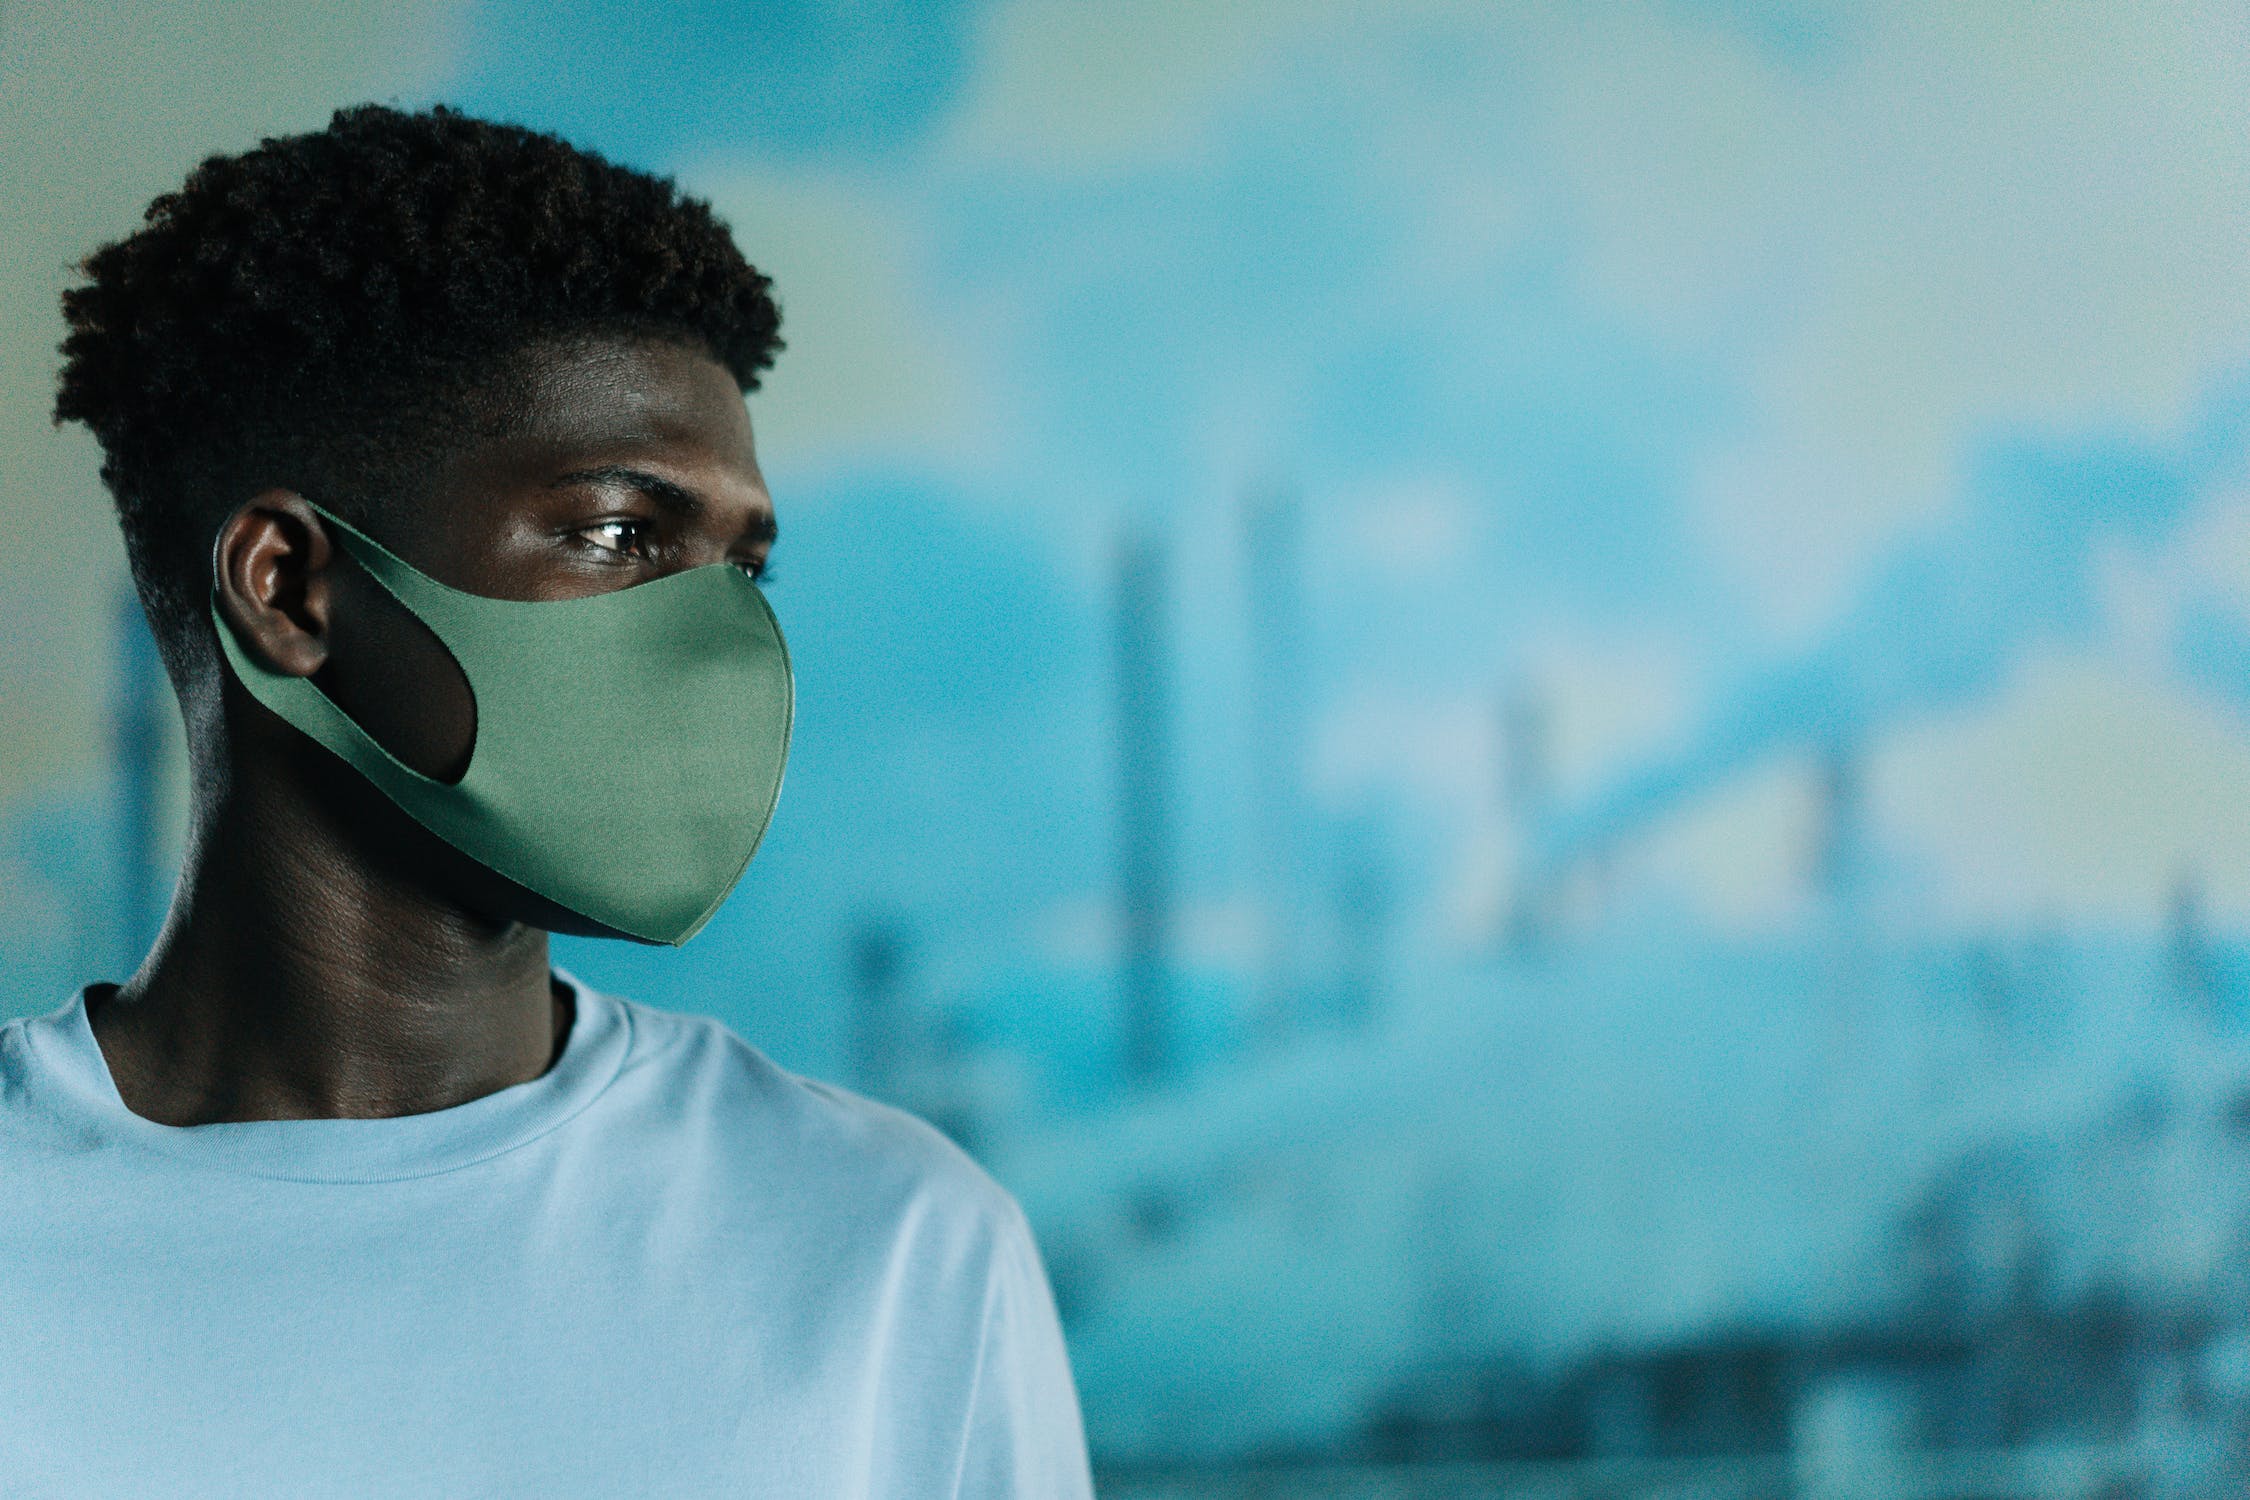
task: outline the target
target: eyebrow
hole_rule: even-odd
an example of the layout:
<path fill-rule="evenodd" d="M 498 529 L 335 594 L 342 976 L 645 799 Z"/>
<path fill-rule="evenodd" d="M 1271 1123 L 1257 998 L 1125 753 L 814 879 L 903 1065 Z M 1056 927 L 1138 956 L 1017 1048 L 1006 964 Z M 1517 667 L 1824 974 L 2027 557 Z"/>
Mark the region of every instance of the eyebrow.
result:
<path fill-rule="evenodd" d="M 703 500 L 693 490 L 650 472 L 625 465 L 607 465 L 564 474 L 551 482 L 550 488 L 559 489 L 579 485 L 609 485 L 630 488 L 644 495 L 665 509 L 681 517 L 695 517 L 706 509 Z M 771 544 L 777 539 L 778 527 L 772 511 L 768 508 L 755 515 L 746 530 L 744 539 L 754 544 Z"/>

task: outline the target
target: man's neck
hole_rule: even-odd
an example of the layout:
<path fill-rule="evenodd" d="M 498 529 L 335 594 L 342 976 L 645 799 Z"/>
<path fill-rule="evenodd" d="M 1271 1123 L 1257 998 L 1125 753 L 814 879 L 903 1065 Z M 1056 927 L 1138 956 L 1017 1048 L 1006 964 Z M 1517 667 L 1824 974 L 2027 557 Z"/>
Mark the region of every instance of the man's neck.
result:
<path fill-rule="evenodd" d="M 487 922 L 444 902 L 406 875 L 414 860 L 369 855 L 366 816 L 327 816 L 302 783 L 285 774 L 231 777 L 196 820 L 177 900 L 157 945 L 131 981 L 90 998 L 92 1027 L 126 1107 L 146 1118 L 172 1125 L 276 1119 L 389 1117 L 446 1108 L 539 1076 L 551 1065 L 570 1026 L 568 1002 L 550 981 L 546 931 L 520 924 Z"/>

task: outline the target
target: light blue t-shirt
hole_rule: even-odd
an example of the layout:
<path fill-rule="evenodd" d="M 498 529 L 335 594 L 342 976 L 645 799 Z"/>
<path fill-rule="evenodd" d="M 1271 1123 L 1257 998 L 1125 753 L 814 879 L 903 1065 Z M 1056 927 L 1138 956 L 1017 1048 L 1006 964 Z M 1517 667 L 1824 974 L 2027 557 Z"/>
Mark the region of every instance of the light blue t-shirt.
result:
<path fill-rule="evenodd" d="M 1091 1495 L 1078 1410 L 1049 1291 L 1028 1229 L 1014 1202 L 959 1151 L 909 1116 L 784 1072 L 718 1024 L 627 1004 L 580 987 L 564 1053 L 546 1076 L 451 1109 L 400 1118 L 159 1126 L 126 1110 L 77 999 L 52 1015 L 0 1027 L 0 1496 L 715 1497 L 1081 1500 Z"/>

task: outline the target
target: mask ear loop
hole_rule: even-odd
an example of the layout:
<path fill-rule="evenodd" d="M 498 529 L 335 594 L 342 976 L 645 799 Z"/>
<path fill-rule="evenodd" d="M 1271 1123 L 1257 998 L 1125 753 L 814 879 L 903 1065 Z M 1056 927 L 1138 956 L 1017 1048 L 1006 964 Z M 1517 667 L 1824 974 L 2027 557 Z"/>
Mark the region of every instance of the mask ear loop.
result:
<path fill-rule="evenodd" d="M 275 672 L 249 654 L 223 615 L 215 588 L 210 599 L 210 615 L 223 653 L 242 685 L 266 708 L 350 764 L 356 765 L 352 751 L 362 745 L 401 777 L 438 789 L 450 787 L 399 759 L 309 679 Z"/>
<path fill-rule="evenodd" d="M 481 736 L 481 707 L 475 685 L 450 645 L 410 604 L 387 575 L 388 567 L 369 564 L 368 553 L 374 553 L 392 567 L 412 568 L 371 538 L 316 503 L 308 502 L 325 523 L 335 529 L 342 552 L 349 556 L 362 575 L 373 581 L 397 608 L 407 624 L 441 655 L 469 704 L 469 744 L 459 759 L 458 770 L 449 776 L 432 775 L 407 764 L 373 729 L 357 720 L 338 702 L 337 709 L 353 721 L 364 735 L 394 761 L 433 785 L 455 787 L 463 784 L 474 765 Z M 311 685 L 332 703 L 336 702 L 316 680 Z"/>

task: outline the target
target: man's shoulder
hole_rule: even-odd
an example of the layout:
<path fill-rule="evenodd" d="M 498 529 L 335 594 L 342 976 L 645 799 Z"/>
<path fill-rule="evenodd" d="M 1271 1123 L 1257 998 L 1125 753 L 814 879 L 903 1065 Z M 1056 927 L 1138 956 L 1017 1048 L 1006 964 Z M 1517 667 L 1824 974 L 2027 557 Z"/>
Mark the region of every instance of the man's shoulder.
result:
<path fill-rule="evenodd" d="M 959 1222 L 955 1227 L 1012 1232 L 1022 1219 L 1013 1199 L 973 1159 L 935 1128 L 905 1110 L 785 1069 L 716 1019 L 619 999 L 635 1037 L 614 1092 L 636 1113 L 655 1111 L 669 1128 L 687 1132 L 738 1170 L 775 1188 L 808 1190 L 845 1214 L 906 1212 Z"/>

